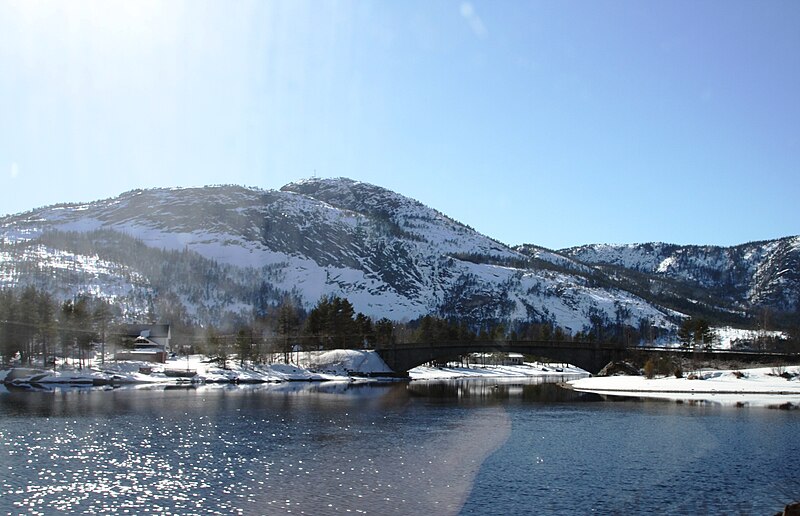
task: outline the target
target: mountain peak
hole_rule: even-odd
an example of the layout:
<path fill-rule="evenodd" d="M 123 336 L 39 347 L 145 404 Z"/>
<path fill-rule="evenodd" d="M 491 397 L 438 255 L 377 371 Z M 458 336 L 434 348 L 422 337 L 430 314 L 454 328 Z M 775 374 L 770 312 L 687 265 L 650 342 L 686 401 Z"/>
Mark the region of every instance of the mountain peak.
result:
<path fill-rule="evenodd" d="M 424 207 L 421 203 L 379 186 L 346 178 L 311 178 L 291 183 L 281 188 L 281 192 L 290 192 L 304 195 L 342 209 L 369 213 L 375 215 L 380 214 L 385 215 L 390 211 L 405 206 L 417 209 Z"/>
<path fill-rule="evenodd" d="M 480 323 L 493 320 L 516 324 L 535 322 L 559 325 L 575 333 L 593 325 L 599 313 L 606 322 L 626 317 L 626 324 L 637 326 L 644 319 L 661 328 L 670 328 L 672 313 L 644 300 L 652 297 L 652 284 L 640 280 L 645 277 L 657 283 L 656 291 L 678 292 L 655 298 L 661 306 L 693 309 L 682 294 L 693 295 L 693 284 L 712 292 L 706 304 L 741 309 L 760 304 L 791 309 L 796 298 L 798 243 L 796 239 L 723 251 L 654 244 L 576 248 L 558 252 L 527 245 L 512 249 L 415 200 L 379 186 L 347 178 L 311 178 L 288 184 L 278 191 L 229 185 L 133 190 L 111 199 L 43 208 L 29 214 L 0 218 L 0 286 L 43 285 L 68 297 L 87 290 L 115 302 L 133 314 L 167 296 L 197 322 L 212 322 L 257 312 L 291 294 L 310 307 L 323 295 L 334 294 L 348 298 L 363 314 L 397 320 L 412 319 L 431 313 Z M 600 263 L 636 266 L 630 282 L 618 268 L 606 275 Z"/>

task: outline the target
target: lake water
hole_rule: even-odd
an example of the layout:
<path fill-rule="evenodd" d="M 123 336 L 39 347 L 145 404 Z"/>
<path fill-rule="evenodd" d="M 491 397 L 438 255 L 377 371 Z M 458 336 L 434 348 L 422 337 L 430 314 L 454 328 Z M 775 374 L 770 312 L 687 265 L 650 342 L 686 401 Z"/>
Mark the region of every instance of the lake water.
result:
<path fill-rule="evenodd" d="M 184 514 L 391 514 L 675 513 L 772 514 L 799 497 L 800 413 L 794 411 L 689 405 L 663 401 L 605 401 L 594 395 L 579 395 L 550 384 L 472 380 L 456 382 L 417 382 L 388 385 L 286 384 L 247 387 L 215 386 L 173 389 L 72 389 L 49 392 L 0 392 L 0 513 L 46 514 L 60 511 L 101 514 L 179 513 Z"/>

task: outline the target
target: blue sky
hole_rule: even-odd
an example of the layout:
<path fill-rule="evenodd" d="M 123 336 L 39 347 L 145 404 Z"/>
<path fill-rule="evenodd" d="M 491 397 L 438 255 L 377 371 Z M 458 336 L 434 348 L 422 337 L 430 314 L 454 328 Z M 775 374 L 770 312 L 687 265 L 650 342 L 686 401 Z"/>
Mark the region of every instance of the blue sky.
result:
<path fill-rule="evenodd" d="M 343 176 L 383 186 L 419 200 L 505 243 L 534 243 L 555 249 L 588 243 L 666 242 L 729 245 L 800 233 L 800 1 L 626 1 L 502 2 L 462 1 L 110 2 L 46 2 L 0 0 L 0 213 L 14 213 L 48 204 L 106 198 L 134 188 L 233 183 L 272 189 L 301 178 Z"/>

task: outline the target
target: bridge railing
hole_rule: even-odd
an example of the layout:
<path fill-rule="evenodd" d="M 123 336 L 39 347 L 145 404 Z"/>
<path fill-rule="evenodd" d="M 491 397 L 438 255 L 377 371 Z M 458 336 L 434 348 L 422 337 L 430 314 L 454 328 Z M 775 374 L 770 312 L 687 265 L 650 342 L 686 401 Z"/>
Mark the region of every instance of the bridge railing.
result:
<path fill-rule="evenodd" d="M 499 350 L 513 350 L 514 347 L 521 348 L 540 347 L 550 349 L 560 349 L 611 350 L 626 349 L 618 344 L 582 342 L 526 340 L 484 341 L 474 341 L 438 341 L 399 343 L 378 348 L 382 350 L 407 350 L 431 348 L 463 348 L 467 347 L 482 348 L 495 348 Z"/>
<path fill-rule="evenodd" d="M 616 351 L 621 350 L 633 352 L 639 351 L 648 352 L 681 353 L 679 354 L 694 353 L 747 356 L 774 357 L 796 357 L 800 360 L 800 353 L 722 349 L 722 348 L 700 349 L 685 347 L 649 346 L 625 346 L 621 344 L 611 343 L 532 340 L 510 340 L 506 341 L 438 341 L 397 343 L 378 348 L 387 351 L 393 350 L 401 351 L 431 348 L 444 349 L 450 348 L 457 349 L 469 348 L 482 349 L 490 348 L 499 351 L 512 351 L 516 348 L 529 349 L 533 347 L 546 349 Z"/>

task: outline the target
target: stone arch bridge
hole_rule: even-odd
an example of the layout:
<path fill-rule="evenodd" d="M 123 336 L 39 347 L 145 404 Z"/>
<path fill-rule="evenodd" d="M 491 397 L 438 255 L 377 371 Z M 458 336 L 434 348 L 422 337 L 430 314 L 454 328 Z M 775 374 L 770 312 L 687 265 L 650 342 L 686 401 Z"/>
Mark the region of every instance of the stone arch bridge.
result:
<path fill-rule="evenodd" d="M 646 347 L 624 347 L 617 344 L 607 344 L 580 342 L 546 341 L 516 341 L 431 342 L 427 343 L 398 343 L 376 350 L 384 361 L 392 370 L 401 375 L 414 367 L 430 362 L 452 359 L 462 355 L 479 352 L 514 352 L 548 359 L 557 362 L 570 363 L 594 374 L 598 372 L 610 361 L 624 360 L 643 355 L 662 356 L 666 353 L 704 359 L 733 360 L 744 362 L 791 363 L 800 363 L 800 354 L 750 352 L 724 350 L 698 351 L 680 348 Z"/>

